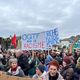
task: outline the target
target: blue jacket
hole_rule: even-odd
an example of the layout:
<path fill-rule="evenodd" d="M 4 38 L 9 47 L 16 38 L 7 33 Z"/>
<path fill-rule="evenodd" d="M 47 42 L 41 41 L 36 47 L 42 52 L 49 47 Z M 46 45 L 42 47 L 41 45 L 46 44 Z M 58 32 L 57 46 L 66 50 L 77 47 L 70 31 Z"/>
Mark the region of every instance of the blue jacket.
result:
<path fill-rule="evenodd" d="M 47 55 L 47 57 L 45 61 L 46 66 L 48 63 L 49 65 L 49 62 L 53 60 L 53 57 L 51 55 Z"/>

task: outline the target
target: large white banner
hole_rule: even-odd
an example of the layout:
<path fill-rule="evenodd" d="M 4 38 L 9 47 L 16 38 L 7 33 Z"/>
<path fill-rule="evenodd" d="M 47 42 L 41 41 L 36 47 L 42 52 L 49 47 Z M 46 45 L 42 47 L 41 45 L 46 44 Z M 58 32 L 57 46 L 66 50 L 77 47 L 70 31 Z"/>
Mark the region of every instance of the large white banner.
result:
<path fill-rule="evenodd" d="M 21 38 L 22 42 L 22 50 L 40 50 L 45 49 L 43 50 L 47 49 L 53 45 L 60 43 L 59 42 L 59 38 L 58 29 L 56 28 L 53 30 L 47 31 L 39 33 L 27 34 L 23 34 Z"/>

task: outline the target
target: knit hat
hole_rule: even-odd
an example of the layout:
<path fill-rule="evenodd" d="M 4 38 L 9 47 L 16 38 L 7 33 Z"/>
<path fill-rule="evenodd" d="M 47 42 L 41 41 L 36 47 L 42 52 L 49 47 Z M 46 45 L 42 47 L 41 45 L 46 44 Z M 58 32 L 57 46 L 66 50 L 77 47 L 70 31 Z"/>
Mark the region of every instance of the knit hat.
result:
<path fill-rule="evenodd" d="M 63 59 L 63 60 L 66 64 L 70 64 L 71 62 L 69 58 L 70 57 L 65 56 Z"/>
<path fill-rule="evenodd" d="M 57 60 L 54 60 L 49 63 L 49 68 L 51 64 L 52 65 L 53 65 L 57 67 L 58 70 L 59 68 L 59 64 Z"/>
<path fill-rule="evenodd" d="M 43 73 L 45 69 L 44 65 L 39 65 L 37 68 Z"/>

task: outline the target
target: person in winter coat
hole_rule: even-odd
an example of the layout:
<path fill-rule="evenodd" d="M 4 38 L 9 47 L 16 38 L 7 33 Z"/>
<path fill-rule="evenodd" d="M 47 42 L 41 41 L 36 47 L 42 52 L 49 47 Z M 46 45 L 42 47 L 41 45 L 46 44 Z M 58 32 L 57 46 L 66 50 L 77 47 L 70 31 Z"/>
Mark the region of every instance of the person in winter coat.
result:
<path fill-rule="evenodd" d="M 60 57 L 59 52 L 58 54 L 57 50 L 50 50 L 50 51 L 45 60 L 45 64 L 47 64 L 54 59 L 60 62 L 62 61 L 62 57 Z"/>
<path fill-rule="evenodd" d="M 36 54 L 36 51 L 32 51 L 32 54 L 30 58 L 29 57 L 29 62 L 28 62 L 30 66 L 30 68 L 28 72 L 28 76 L 32 77 L 36 72 L 36 68 L 39 64 L 40 61 L 39 60 Z"/>
<path fill-rule="evenodd" d="M 11 59 L 10 58 L 9 63 L 10 67 L 8 71 L 7 70 L 7 75 L 18 76 L 20 77 L 24 77 L 24 73 L 22 69 L 21 70 L 21 66 L 20 68 L 17 63 L 17 59 L 15 58 Z"/>
<path fill-rule="evenodd" d="M 4 65 L 2 64 L 2 60 L 0 58 L 0 71 L 4 71 Z"/>
<path fill-rule="evenodd" d="M 42 80 L 64 80 L 62 76 L 61 75 L 58 70 L 59 70 L 59 64 L 57 60 L 54 60 L 50 62 L 49 65 L 49 69 L 47 73 L 45 74 L 44 75 L 44 79 Z"/>
<path fill-rule="evenodd" d="M 64 57 L 63 59 L 62 70 L 60 70 L 60 72 L 64 79 L 66 77 L 66 73 L 68 68 L 72 68 L 72 65 L 70 59 L 68 57 Z"/>
<path fill-rule="evenodd" d="M 45 64 L 45 62 L 44 53 L 40 53 L 38 58 L 41 64 Z"/>
<path fill-rule="evenodd" d="M 80 56 L 77 61 L 76 67 L 74 71 L 74 80 L 80 80 Z"/>
<path fill-rule="evenodd" d="M 28 62 L 28 58 L 25 54 L 21 54 L 18 58 L 18 64 L 24 72 L 25 75 L 28 76 L 28 71 L 30 68 L 30 66 Z"/>
<path fill-rule="evenodd" d="M 66 75 L 65 80 L 74 80 L 74 72 L 73 68 L 68 68 L 66 72 Z"/>

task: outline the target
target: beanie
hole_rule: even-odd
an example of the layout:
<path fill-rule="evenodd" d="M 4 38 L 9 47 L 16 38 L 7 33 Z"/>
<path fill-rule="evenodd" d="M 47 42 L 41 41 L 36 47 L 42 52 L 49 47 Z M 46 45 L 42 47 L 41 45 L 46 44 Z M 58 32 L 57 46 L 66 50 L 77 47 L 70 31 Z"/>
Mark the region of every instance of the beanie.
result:
<path fill-rule="evenodd" d="M 39 65 L 37 68 L 43 73 L 45 69 L 44 65 Z"/>
<path fill-rule="evenodd" d="M 66 57 L 66 55 L 63 59 L 63 60 L 66 64 L 70 64 L 71 62 L 69 58 L 70 57 Z"/>

